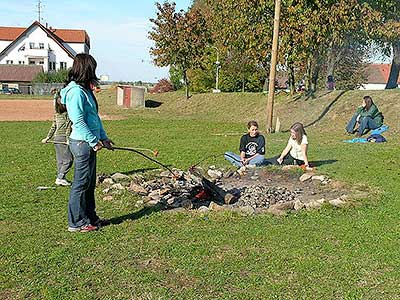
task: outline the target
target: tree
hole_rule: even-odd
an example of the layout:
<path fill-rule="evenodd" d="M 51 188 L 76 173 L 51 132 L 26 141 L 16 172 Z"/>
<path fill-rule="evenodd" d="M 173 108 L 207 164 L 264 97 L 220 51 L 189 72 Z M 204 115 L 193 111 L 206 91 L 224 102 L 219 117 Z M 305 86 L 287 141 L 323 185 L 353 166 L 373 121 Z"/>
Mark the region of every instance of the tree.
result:
<path fill-rule="evenodd" d="M 150 50 L 154 63 L 158 66 L 172 66 L 181 72 L 185 86 L 186 98 L 190 99 L 189 90 L 188 69 L 199 67 L 201 64 L 201 59 L 206 48 L 210 41 L 205 21 L 199 10 L 195 9 L 191 9 L 187 12 L 181 11 L 175 12 L 175 3 L 164 2 L 164 4 L 156 3 L 157 11 L 157 19 L 149 19 L 154 25 L 149 33 L 149 38 L 156 43 Z"/>

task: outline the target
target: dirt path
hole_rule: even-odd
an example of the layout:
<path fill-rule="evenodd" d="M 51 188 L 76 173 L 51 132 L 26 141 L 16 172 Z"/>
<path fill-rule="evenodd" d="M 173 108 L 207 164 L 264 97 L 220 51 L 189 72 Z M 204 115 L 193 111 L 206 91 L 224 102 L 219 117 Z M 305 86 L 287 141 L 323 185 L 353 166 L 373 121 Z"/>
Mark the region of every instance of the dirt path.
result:
<path fill-rule="evenodd" d="M 0 121 L 42 121 L 53 120 L 54 110 L 53 104 L 53 100 L 0 100 Z M 111 116 L 105 115 L 101 115 L 102 120 L 106 120 L 117 119 Z"/>

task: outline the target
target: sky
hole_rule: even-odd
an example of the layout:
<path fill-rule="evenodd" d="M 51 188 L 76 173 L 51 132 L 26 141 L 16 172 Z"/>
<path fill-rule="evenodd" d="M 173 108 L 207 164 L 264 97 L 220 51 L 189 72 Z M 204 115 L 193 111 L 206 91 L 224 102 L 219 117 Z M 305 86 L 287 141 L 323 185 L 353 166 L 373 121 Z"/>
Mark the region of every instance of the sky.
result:
<path fill-rule="evenodd" d="M 152 45 L 152 41 L 148 39 L 148 33 L 151 28 L 150 18 L 156 18 L 156 0 L 119 0 L 109 1 L 99 0 L 95 1 L 75 0 L 42 0 L 42 23 L 60 29 L 85 29 L 89 35 L 91 42 L 90 53 L 98 62 L 97 75 L 109 75 L 111 81 L 144 81 L 155 82 L 162 78 L 168 77 L 168 68 L 161 68 L 155 67 L 151 60 L 149 50 Z M 21 27 L 29 27 L 34 21 L 38 20 L 37 6 L 38 0 L 18 0 L 9 5 L 5 5 L 7 0 L 0 0 L 0 26 Z M 174 0 L 178 10 L 182 9 L 186 11 L 191 4 L 192 0 Z"/>

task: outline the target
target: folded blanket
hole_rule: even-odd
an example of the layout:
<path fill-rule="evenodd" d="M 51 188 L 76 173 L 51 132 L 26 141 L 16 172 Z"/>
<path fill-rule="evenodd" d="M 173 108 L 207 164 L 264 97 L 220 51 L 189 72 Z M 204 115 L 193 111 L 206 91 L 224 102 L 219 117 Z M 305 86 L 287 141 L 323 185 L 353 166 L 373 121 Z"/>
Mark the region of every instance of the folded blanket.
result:
<path fill-rule="evenodd" d="M 378 128 L 371 131 L 371 135 L 378 134 L 382 134 L 382 133 L 387 131 L 389 128 L 389 126 L 385 125 L 383 125 Z"/>

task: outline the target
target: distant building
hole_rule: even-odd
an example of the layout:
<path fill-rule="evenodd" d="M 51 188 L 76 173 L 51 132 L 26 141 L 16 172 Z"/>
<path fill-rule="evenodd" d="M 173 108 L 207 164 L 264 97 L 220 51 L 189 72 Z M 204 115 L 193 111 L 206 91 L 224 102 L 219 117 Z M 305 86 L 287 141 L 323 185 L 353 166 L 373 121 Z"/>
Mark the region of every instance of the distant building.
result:
<path fill-rule="evenodd" d="M 371 64 L 366 67 L 367 82 L 359 89 L 370 90 L 384 90 L 386 86 L 387 81 L 389 77 L 391 65 L 389 64 Z M 400 84 L 400 76 L 397 82 Z"/>
<path fill-rule="evenodd" d="M 100 78 L 99 78 L 101 82 L 106 82 L 110 81 L 109 75 L 100 75 Z"/>
<path fill-rule="evenodd" d="M 27 28 L 17 27 L 0 27 L 0 65 L 4 64 L 13 65 L 38 65 L 42 66 L 44 72 L 50 71 L 54 71 L 71 67 L 75 56 L 80 53 L 89 53 L 90 47 L 90 40 L 86 30 L 59 29 L 55 29 L 51 27 L 47 27 L 36 20 L 32 25 Z M 2 81 L 0 73 L 0 82 Z"/>
<path fill-rule="evenodd" d="M 27 94 L 31 94 L 31 83 L 38 74 L 43 72 L 43 67 L 39 65 L 0 65 L 0 89 L 7 88 L 18 88 L 22 93 Z"/>

